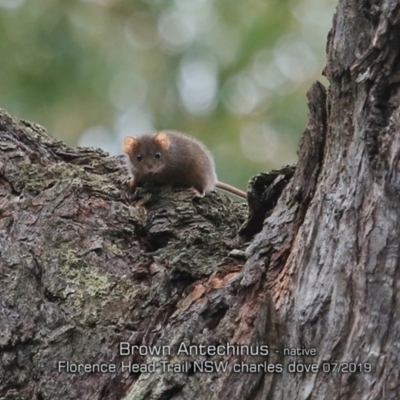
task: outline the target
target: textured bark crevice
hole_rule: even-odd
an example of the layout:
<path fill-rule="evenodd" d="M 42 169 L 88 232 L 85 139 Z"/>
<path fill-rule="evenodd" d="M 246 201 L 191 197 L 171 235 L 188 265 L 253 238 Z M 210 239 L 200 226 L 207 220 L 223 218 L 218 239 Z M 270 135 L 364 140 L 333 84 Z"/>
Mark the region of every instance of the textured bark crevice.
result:
<path fill-rule="evenodd" d="M 320 167 L 323 161 L 326 130 L 326 92 L 324 87 L 318 82 L 313 85 L 308 94 L 310 112 L 308 126 L 303 136 L 299 150 L 299 162 L 289 183 L 280 194 L 279 200 L 274 206 L 273 210 L 264 221 L 263 229 L 254 239 L 247 250 L 248 258 L 243 274 L 245 286 L 248 286 L 255 283 L 271 291 L 275 304 L 279 305 L 279 299 L 284 297 L 291 288 L 292 283 L 290 277 L 294 271 L 285 267 L 288 258 L 295 254 L 292 248 L 294 239 L 304 219 L 307 209 L 317 185 Z M 264 261 L 260 264 L 260 255 Z"/>
<path fill-rule="evenodd" d="M 325 156 L 317 189 L 293 246 L 292 258 L 288 264 L 295 277 L 293 286 L 279 309 L 279 314 L 286 322 L 288 332 L 285 342 L 290 346 L 302 344 L 317 347 L 317 363 L 337 363 L 345 366 L 352 362 L 361 366 L 361 371 L 344 370 L 328 374 L 304 375 L 295 380 L 286 373 L 281 377 L 286 383 L 275 394 L 289 399 L 301 393 L 300 398 L 396 399 L 399 395 L 398 379 L 399 370 L 395 362 L 399 353 L 392 346 L 399 341 L 398 310 L 399 256 L 399 202 L 392 198 L 393 189 L 389 177 L 398 167 L 396 160 L 400 136 L 398 71 L 399 46 L 399 6 L 397 2 L 386 1 L 373 6 L 375 16 L 379 15 L 379 23 L 372 24 L 366 19 L 364 6 L 349 2 L 340 2 L 328 45 L 328 62 L 325 72 L 331 83 L 328 96 L 328 121 Z M 372 365 L 370 374 L 364 369 L 367 364 Z M 334 386 L 337 393 L 331 394 Z"/>

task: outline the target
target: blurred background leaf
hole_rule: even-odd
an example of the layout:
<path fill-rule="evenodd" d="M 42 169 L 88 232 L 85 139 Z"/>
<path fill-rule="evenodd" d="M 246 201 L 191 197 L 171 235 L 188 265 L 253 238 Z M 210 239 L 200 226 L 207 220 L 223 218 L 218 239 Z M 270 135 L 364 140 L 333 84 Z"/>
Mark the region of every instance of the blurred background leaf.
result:
<path fill-rule="evenodd" d="M 332 0 L 321 2 L 317 0 L 249 0 L 245 2 L 226 0 L 143 0 L 134 2 L 125 0 L 89 0 L 52 1 L 0 0 L 0 105 L 14 115 L 43 124 L 52 136 L 63 139 L 67 144 L 100 147 L 114 155 L 119 154 L 123 137 L 166 128 L 187 132 L 204 142 L 215 155 L 219 179 L 245 189 L 248 178 L 255 173 L 295 162 L 298 142 L 307 121 L 306 92 L 315 79 L 326 81 L 320 76 L 325 62 L 326 37 L 330 28 L 336 2 Z"/>

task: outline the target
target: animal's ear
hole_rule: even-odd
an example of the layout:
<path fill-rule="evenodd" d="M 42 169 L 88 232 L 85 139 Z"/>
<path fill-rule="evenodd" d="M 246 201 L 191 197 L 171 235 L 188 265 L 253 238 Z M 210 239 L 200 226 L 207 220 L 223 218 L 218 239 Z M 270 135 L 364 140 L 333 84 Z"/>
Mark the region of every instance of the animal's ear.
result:
<path fill-rule="evenodd" d="M 122 149 L 124 153 L 130 155 L 133 153 L 139 142 L 137 138 L 131 137 L 130 138 L 129 136 L 124 138 L 124 141 Z"/>
<path fill-rule="evenodd" d="M 169 149 L 171 143 L 169 138 L 167 132 L 163 131 L 159 131 L 154 138 L 154 142 L 162 148 L 162 149 L 167 150 Z"/>

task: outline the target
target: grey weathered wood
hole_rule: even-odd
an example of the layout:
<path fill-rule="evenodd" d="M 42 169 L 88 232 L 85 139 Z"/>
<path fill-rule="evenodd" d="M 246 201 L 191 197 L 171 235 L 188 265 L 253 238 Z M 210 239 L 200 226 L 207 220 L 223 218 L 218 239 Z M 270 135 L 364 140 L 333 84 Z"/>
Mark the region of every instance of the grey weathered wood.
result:
<path fill-rule="evenodd" d="M 326 104 L 327 120 L 321 119 L 320 129 L 323 143 L 319 164 L 316 188 L 305 211 L 304 220 L 295 232 L 288 256 L 280 263 L 278 274 L 274 274 L 276 267 L 269 262 L 266 285 L 270 290 L 278 315 L 286 329 L 285 346 L 316 347 L 318 357 L 297 359 L 301 362 L 332 363 L 371 363 L 372 373 L 355 373 L 343 372 L 307 374 L 294 376 L 286 373 L 277 379 L 273 398 L 323 399 L 398 399 L 400 395 L 399 378 L 400 335 L 399 278 L 400 211 L 399 190 L 400 98 L 399 93 L 400 53 L 400 5 L 397 1 L 367 2 L 340 1 L 328 43 L 328 62 L 324 73 L 330 81 Z M 259 243 L 263 243 L 280 218 L 277 209 L 266 221 Z M 261 251 L 260 246 L 251 248 L 254 255 Z"/>

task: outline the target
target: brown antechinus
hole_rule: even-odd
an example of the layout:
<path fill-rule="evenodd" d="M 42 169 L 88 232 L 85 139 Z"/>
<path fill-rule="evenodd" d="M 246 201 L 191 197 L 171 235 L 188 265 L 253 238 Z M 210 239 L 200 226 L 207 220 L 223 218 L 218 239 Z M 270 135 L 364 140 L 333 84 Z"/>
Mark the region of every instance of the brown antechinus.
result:
<path fill-rule="evenodd" d="M 202 196 L 216 187 L 230 192 L 235 195 L 247 199 L 246 193 L 229 185 L 217 181 L 213 157 L 207 148 L 198 140 L 176 131 L 160 131 L 155 134 L 150 134 L 137 137 L 125 137 L 123 149 L 129 160 L 128 164 L 132 177 L 129 184 L 133 190 L 139 185 L 146 182 L 151 182 L 161 185 L 178 185 L 193 188 L 198 196 Z"/>

